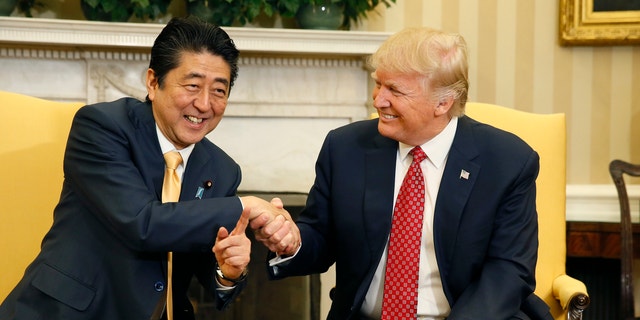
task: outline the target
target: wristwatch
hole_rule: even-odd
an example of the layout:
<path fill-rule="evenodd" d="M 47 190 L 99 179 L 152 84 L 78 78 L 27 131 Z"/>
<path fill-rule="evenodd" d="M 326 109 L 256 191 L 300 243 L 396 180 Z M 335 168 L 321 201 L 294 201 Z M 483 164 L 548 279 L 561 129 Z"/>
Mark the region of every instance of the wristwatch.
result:
<path fill-rule="evenodd" d="M 247 277 L 248 271 L 248 267 L 244 269 L 240 276 L 238 278 L 234 279 L 229 278 L 225 276 L 220 267 L 218 263 L 216 261 L 216 273 L 219 278 L 233 283 L 233 285 L 235 285 L 240 282 L 244 281 Z"/>

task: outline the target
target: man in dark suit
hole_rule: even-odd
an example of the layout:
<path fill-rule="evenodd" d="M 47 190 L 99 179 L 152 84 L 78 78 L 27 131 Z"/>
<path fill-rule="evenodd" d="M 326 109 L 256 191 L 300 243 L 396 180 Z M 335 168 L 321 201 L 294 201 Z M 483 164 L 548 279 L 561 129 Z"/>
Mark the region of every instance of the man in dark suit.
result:
<path fill-rule="evenodd" d="M 539 168 L 539 155 L 518 137 L 464 116 L 468 87 L 466 43 L 461 36 L 426 28 L 410 28 L 391 36 L 370 59 L 375 83 L 373 98 L 379 119 L 353 123 L 334 130 L 327 135 L 316 164 L 316 179 L 310 191 L 305 209 L 297 221 L 303 243 L 294 257 L 277 256 L 269 261 L 271 275 L 273 279 L 324 272 L 335 263 L 336 279 L 328 319 L 550 319 L 548 308 L 534 293 L 537 246 L 536 179 Z M 394 234 L 395 224 L 407 210 L 398 209 L 406 175 L 414 171 L 420 173 L 412 187 L 413 202 L 409 206 L 418 224 L 411 230 Z M 395 263 L 391 259 L 391 251 L 402 259 L 415 254 L 414 262 Z M 425 152 L 427 159 L 412 164 L 412 155 Z M 401 293 L 394 298 L 401 303 L 391 301 L 394 290 Z M 404 246 L 391 248 L 397 242 Z"/>
<path fill-rule="evenodd" d="M 23 278 L 0 306 L 0 319 L 155 319 L 167 317 L 164 297 L 167 290 L 167 252 L 173 252 L 172 272 L 174 319 L 194 319 L 193 309 L 187 297 L 187 290 L 193 276 L 214 296 L 220 309 L 229 304 L 245 284 L 244 277 L 249 260 L 250 242 L 244 232 L 248 218 L 256 224 L 265 225 L 277 220 L 278 229 L 272 232 L 281 240 L 279 251 L 287 253 L 287 238 L 297 244 L 297 231 L 290 217 L 286 211 L 256 197 L 236 197 L 236 190 L 241 180 L 240 167 L 224 152 L 205 137 L 220 122 L 227 104 L 229 92 L 237 76 L 238 50 L 223 29 L 192 19 L 172 19 L 162 31 L 153 45 L 146 83 L 148 94 L 146 101 L 125 98 L 112 102 L 85 106 L 76 113 L 69 136 L 64 161 L 65 178 L 59 204 L 55 207 L 53 224 L 43 241 L 41 251 L 27 269 Z M 161 197 L 165 167 L 164 153 L 179 151 L 183 163 L 176 169 L 181 182 L 179 202 L 163 203 Z"/>

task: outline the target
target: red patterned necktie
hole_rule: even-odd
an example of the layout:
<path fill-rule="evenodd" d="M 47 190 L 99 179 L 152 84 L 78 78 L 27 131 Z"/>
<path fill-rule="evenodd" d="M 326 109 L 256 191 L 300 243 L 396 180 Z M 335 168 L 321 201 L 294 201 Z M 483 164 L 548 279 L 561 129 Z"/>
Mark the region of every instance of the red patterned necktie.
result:
<path fill-rule="evenodd" d="M 412 163 L 402 183 L 395 205 L 389 242 L 382 308 L 382 320 L 391 319 L 416 319 L 417 313 L 418 281 L 419 259 L 423 219 L 425 192 L 425 183 L 420 164 L 427 156 L 418 145 L 409 152 L 413 157 Z"/>

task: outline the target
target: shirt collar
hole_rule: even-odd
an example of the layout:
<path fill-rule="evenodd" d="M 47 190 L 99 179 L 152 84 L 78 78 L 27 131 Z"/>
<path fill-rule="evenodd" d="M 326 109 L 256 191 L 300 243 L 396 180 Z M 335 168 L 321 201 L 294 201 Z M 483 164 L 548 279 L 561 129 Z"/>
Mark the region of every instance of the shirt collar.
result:
<path fill-rule="evenodd" d="M 163 155 L 168 152 L 173 151 L 177 151 L 181 154 L 183 161 L 181 165 L 185 168 L 189 157 L 193 150 L 195 144 L 192 144 L 178 151 L 173 144 L 166 138 L 160 130 L 156 123 L 156 131 L 161 149 Z"/>
<path fill-rule="evenodd" d="M 427 158 L 436 168 L 440 168 L 444 164 L 453 141 L 457 127 L 458 121 L 458 117 L 452 117 L 452 118 L 444 129 L 432 139 L 421 145 L 421 147 L 426 154 L 428 158 Z M 408 153 L 415 147 L 401 142 L 399 144 L 399 155 L 403 162 L 410 164 L 410 160 L 407 159 Z"/>

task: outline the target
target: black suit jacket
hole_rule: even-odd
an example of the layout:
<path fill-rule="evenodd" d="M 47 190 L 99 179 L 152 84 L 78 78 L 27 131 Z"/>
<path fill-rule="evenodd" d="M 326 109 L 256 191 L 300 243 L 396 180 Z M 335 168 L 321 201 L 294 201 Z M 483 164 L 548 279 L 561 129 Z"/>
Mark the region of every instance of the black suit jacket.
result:
<path fill-rule="evenodd" d="M 82 107 L 74 118 L 67 145 L 64 162 L 64 182 L 60 200 L 55 209 L 53 225 L 43 240 L 40 253 L 27 269 L 23 278 L 0 307 L 0 319 L 148 319 L 164 293 L 166 278 L 166 252 L 175 251 L 174 282 L 176 319 L 192 317 L 186 293 L 190 279 L 195 275 L 204 287 L 215 294 L 215 257 L 211 251 L 218 228 L 224 226 L 231 231 L 242 212 L 241 202 L 234 196 L 241 179 L 240 167 L 226 154 L 207 139 L 196 144 L 184 171 L 180 203 L 161 204 L 164 161 L 158 141 L 150 104 L 126 98 L 110 103 L 103 103 Z M 224 299 L 218 297 L 219 309 L 229 303 L 240 290 L 242 286 Z M 201 200 L 195 197 L 199 188 L 204 188 Z M 212 181 L 212 187 L 206 188 L 205 181 Z"/>
<path fill-rule="evenodd" d="M 445 294 L 452 309 L 449 319 L 509 319 L 525 308 L 529 314 L 541 314 L 532 317 L 550 317 L 547 306 L 533 294 L 535 285 L 534 272 L 537 256 L 537 224 L 535 180 L 539 169 L 539 156 L 525 143 L 514 135 L 475 121 L 465 116 L 460 118 L 441 181 L 434 214 L 434 233 L 435 251 Z M 316 177 L 305 208 L 297 221 L 302 237 L 302 250 L 287 264 L 270 269 L 272 278 L 277 279 L 289 276 L 324 272 L 336 262 L 336 282 L 329 319 L 357 319 L 365 296 L 382 255 L 390 232 L 393 207 L 395 165 L 398 142 L 381 136 L 377 129 L 377 119 L 350 124 L 329 133 L 320 152 L 316 166 Z M 469 173 L 467 178 L 460 175 L 463 170 Z"/>

